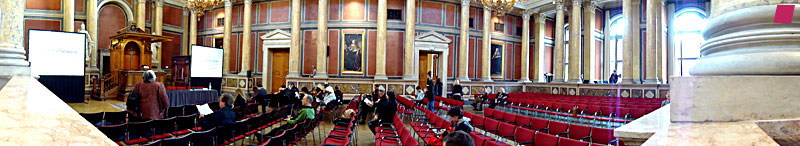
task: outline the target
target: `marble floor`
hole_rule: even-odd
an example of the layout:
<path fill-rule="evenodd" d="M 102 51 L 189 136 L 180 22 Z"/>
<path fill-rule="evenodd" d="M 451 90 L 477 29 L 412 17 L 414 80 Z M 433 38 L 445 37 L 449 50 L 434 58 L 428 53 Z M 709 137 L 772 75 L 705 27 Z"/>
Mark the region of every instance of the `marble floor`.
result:
<path fill-rule="evenodd" d="M 87 99 L 85 103 L 66 103 L 73 109 L 79 113 L 88 113 L 109 112 L 114 112 L 123 111 L 124 109 L 125 102 L 117 100 L 107 100 L 103 101 L 91 99 Z"/>

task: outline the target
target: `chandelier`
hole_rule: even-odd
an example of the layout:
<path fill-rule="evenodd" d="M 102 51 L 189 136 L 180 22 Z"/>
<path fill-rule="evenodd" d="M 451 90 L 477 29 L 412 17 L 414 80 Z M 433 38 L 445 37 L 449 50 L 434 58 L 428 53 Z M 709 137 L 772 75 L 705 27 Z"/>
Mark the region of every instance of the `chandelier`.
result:
<path fill-rule="evenodd" d="M 199 16 L 203 15 L 204 13 L 204 11 L 209 10 L 219 4 L 223 3 L 223 0 L 184 0 L 185 4 L 186 2 L 186 7 Z"/>
<path fill-rule="evenodd" d="M 514 7 L 515 2 L 523 2 L 528 0 L 477 0 L 490 10 L 494 12 L 497 16 L 502 16 L 506 13 L 510 12 Z"/>

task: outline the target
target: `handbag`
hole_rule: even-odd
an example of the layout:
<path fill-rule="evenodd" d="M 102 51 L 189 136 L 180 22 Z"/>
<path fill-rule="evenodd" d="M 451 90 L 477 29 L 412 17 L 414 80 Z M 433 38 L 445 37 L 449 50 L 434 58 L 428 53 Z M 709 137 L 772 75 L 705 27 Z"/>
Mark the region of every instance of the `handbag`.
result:
<path fill-rule="evenodd" d="M 140 112 L 139 111 L 140 97 L 137 92 L 139 88 L 139 84 L 136 84 L 135 90 L 128 94 L 126 102 L 127 110 L 129 110 L 137 114 L 137 116 Z"/>

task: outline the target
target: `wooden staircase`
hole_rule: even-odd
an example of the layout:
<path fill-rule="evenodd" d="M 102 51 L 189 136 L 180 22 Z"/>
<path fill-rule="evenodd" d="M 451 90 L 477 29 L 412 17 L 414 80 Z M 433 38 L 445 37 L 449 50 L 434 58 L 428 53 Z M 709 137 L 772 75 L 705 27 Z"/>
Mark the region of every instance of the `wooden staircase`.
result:
<path fill-rule="evenodd" d="M 124 96 L 120 91 L 124 90 L 122 81 L 120 77 L 120 72 L 112 72 L 105 75 L 101 78 L 96 80 L 92 86 L 92 97 L 97 98 L 102 100 L 109 99 L 116 99 L 121 100 Z"/>

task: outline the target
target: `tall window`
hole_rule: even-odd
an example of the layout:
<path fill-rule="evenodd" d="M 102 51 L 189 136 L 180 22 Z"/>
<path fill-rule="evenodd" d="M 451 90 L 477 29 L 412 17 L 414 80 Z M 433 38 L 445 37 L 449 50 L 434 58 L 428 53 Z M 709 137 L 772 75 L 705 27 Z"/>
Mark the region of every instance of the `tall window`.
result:
<path fill-rule="evenodd" d="M 620 14 L 616 16 L 612 17 L 611 21 L 609 38 L 610 44 L 610 49 L 609 47 L 610 54 L 610 59 L 609 68 L 617 71 L 617 74 L 623 74 L 623 35 L 625 31 L 625 23 Z"/>
<path fill-rule="evenodd" d="M 682 76 L 690 76 L 689 71 L 696 63 L 696 59 L 701 56 L 700 53 L 700 45 L 705 41 L 702 36 L 701 31 L 705 25 L 705 16 L 700 10 L 689 10 L 678 13 L 674 22 L 676 32 L 674 45 L 675 49 L 674 55 L 676 58 L 674 74 Z"/>

